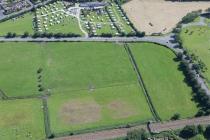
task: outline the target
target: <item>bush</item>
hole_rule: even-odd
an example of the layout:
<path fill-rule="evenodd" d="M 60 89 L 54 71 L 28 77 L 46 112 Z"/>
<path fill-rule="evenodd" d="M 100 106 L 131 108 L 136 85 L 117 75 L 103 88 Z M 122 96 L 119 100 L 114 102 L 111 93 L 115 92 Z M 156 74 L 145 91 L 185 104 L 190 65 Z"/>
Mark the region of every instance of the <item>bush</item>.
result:
<path fill-rule="evenodd" d="M 6 36 L 6 38 L 12 38 L 16 37 L 16 33 L 14 33 L 8 32 Z"/>
<path fill-rule="evenodd" d="M 41 68 L 40 67 L 37 71 L 38 74 L 42 72 L 44 70 Z"/>
<path fill-rule="evenodd" d="M 114 36 L 110 33 L 103 33 L 102 32 L 101 37 L 111 37 Z"/>
<path fill-rule="evenodd" d="M 198 132 L 199 134 L 203 134 L 205 130 L 204 131 L 204 126 L 202 125 L 198 125 L 197 129 L 198 127 Z"/>
<path fill-rule="evenodd" d="M 21 36 L 24 38 L 28 37 L 29 35 L 29 33 L 27 32 L 23 32 L 25 33 Z"/>
<path fill-rule="evenodd" d="M 181 23 L 182 23 L 186 24 L 191 22 L 195 20 L 201 13 L 201 12 L 199 9 L 198 11 L 194 11 L 190 13 L 189 13 L 185 16 L 183 17 Z"/>
<path fill-rule="evenodd" d="M 205 132 L 204 133 L 205 137 L 208 139 L 210 139 L 210 126 L 209 124 L 206 128 Z"/>
<path fill-rule="evenodd" d="M 177 120 L 181 118 L 179 117 L 181 117 L 179 113 L 174 114 L 171 118 L 171 120 Z"/>
<path fill-rule="evenodd" d="M 148 137 L 148 135 L 144 129 L 136 130 L 138 129 L 131 131 L 127 133 L 127 140 L 146 140 Z"/>
<path fill-rule="evenodd" d="M 196 126 L 192 125 L 193 126 L 186 126 L 182 129 L 184 130 L 181 130 L 180 135 L 180 137 L 185 138 L 190 138 L 198 134 L 198 130 Z"/>

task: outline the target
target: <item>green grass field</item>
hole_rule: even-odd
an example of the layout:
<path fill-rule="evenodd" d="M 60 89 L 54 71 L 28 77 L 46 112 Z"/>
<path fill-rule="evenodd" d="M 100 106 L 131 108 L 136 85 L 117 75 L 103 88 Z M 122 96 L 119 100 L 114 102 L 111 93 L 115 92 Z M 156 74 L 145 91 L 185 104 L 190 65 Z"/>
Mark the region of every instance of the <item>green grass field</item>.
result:
<path fill-rule="evenodd" d="M 4 36 L 9 32 L 16 33 L 17 35 L 21 35 L 25 33 L 23 32 L 29 32 L 27 33 L 32 34 L 34 33 L 33 26 L 33 18 L 34 14 L 32 13 L 28 13 L 18 18 L 13 20 L 13 19 L 8 20 L 4 22 L 0 23 L 0 36 Z"/>
<path fill-rule="evenodd" d="M 156 109 L 160 117 L 164 120 L 168 120 L 176 113 L 180 113 L 181 117 L 184 118 L 188 117 L 192 117 L 196 114 L 197 110 L 195 103 L 191 101 L 192 97 L 190 87 L 187 87 L 186 83 L 183 83 L 184 77 L 181 71 L 178 71 L 178 63 L 174 62 L 175 55 L 169 50 L 161 46 L 153 44 L 143 43 L 141 44 L 135 43 L 130 45 L 133 53 L 136 60 L 144 81 L 149 94 Z"/>
<path fill-rule="evenodd" d="M 135 122 L 144 122 L 153 119 L 141 88 L 137 82 L 137 78 L 126 52 L 122 44 L 100 42 L 73 42 L 29 43 L 8 42 L 0 44 L 0 70 L 2 73 L 0 76 L 0 87 L 2 91 L 9 96 L 21 96 L 38 94 L 37 69 L 43 68 L 41 80 L 43 87 L 52 94 L 48 99 L 48 104 L 50 116 L 51 128 L 54 133 L 61 133 L 67 131 L 73 131 L 85 129 L 91 129 L 130 123 Z M 197 109 L 195 105 L 191 100 L 191 90 L 183 81 L 184 77 L 181 72 L 177 70 L 179 64 L 173 61 L 175 55 L 169 50 L 161 46 L 145 43 L 133 43 L 128 45 L 130 45 L 133 53 L 138 64 L 147 88 L 156 109 L 158 113 L 163 120 L 168 120 L 176 113 L 180 113 L 182 118 L 191 117 L 196 113 Z M 32 109 L 28 112 L 24 108 L 37 108 L 41 105 L 33 100 L 12 100 L 8 106 L 8 111 L 6 105 L 1 105 L 7 101 L 1 101 L 0 104 L 0 109 L 12 114 L 20 110 L 13 111 L 12 107 L 21 106 L 21 115 L 25 112 L 30 113 L 30 115 L 25 115 L 32 118 L 34 125 L 30 130 L 36 125 L 39 130 L 33 130 L 37 135 L 33 134 L 33 138 L 41 136 L 42 132 L 39 120 L 42 113 Z M 25 133 L 25 126 L 19 135 L 24 140 Z M 0 129 L 2 123 L 7 121 L 2 120 L 0 114 Z M 4 137 L 9 137 L 10 133 Z M 5 131 L 12 132 L 8 130 L 0 130 Z M 35 121 L 33 117 L 37 117 Z"/>
<path fill-rule="evenodd" d="M 38 44 L 30 43 L 1 43 L 0 46 L 0 65 L 1 65 L 0 69 L 1 73 L 0 78 L 0 88 L 6 95 L 11 96 L 23 96 L 35 94 L 38 94 L 37 81 L 37 71 L 41 66 L 41 53 L 40 49 L 41 49 Z"/>
<path fill-rule="evenodd" d="M 206 26 L 207 27 L 194 26 L 192 27 L 188 27 L 183 29 L 180 35 L 181 38 L 183 42 L 183 47 L 188 49 L 191 52 L 198 56 L 201 61 L 204 62 L 207 68 L 207 70 L 204 74 L 205 78 L 206 76 L 206 81 L 210 87 L 210 70 L 209 72 L 210 66 L 210 58 L 209 60 L 210 52 L 210 37 L 209 39 L 210 32 L 210 28 Z"/>
<path fill-rule="evenodd" d="M 43 114 L 41 106 L 41 100 L 35 99 L 29 99 L 25 100 L 16 100 L 4 101 L 0 101 L 0 108 L 1 112 L 0 119 L 0 139 L 3 140 L 44 140 L 45 138 L 44 127 Z"/>
<path fill-rule="evenodd" d="M 118 86 L 103 88 L 95 89 L 91 91 L 90 90 L 86 90 L 66 92 L 58 92 L 58 94 L 55 94 L 50 97 L 48 102 L 49 108 L 52 131 L 56 133 L 68 131 L 73 131 L 78 130 L 98 128 L 108 126 L 112 126 L 121 124 L 125 124 L 135 122 L 145 122 L 152 119 L 152 117 L 146 101 L 141 89 L 137 83 L 135 84 L 126 85 L 122 86 Z"/>
<path fill-rule="evenodd" d="M 111 43 L 82 42 L 80 43 L 48 43 L 45 48 L 45 53 L 44 55 L 46 60 L 45 65 L 44 71 L 44 75 L 43 79 L 46 87 L 52 90 L 52 93 L 58 91 L 64 91 L 75 90 L 88 89 L 91 87 L 97 88 L 118 85 L 134 83 L 136 82 L 136 76 L 133 70 L 125 51 L 122 47 L 117 44 Z"/>

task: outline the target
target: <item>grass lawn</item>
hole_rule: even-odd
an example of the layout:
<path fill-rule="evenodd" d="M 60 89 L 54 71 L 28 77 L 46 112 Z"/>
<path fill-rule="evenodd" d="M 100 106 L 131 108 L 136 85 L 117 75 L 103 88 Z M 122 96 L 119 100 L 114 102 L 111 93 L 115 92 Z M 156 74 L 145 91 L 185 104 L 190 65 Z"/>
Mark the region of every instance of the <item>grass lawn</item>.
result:
<path fill-rule="evenodd" d="M 197 110 L 195 103 L 190 99 L 192 99 L 191 90 L 183 81 L 184 77 L 181 71 L 178 71 L 178 63 L 174 62 L 175 55 L 169 50 L 161 46 L 153 44 L 145 43 L 134 43 L 130 45 L 133 53 L 141 73 L 147 89 L 149 94 L 156 109 L 160 117 L 164 120 L 168 120 L 176 113 L 180 113 L 181 118 L 192 117 L 196 114 Z"/>
<path fill-rule="evenodd" d="M 13 19 L 8 20 L 4 22 L 0 23 L 0 36 L 4 36 L 9 32 L 16 33 L 17 35 L 21 35 L 25 33 L 23 32 L 29 32 L 27 33 L 32 34 L 34 33 L 33 28 L 33 18 L 34 14 L 32 13 L 28 13 L 18 18 L 13 20 Z"/>
<path fill-rule="evenodd" d="M 183 47 L 187 48 L 188 50 L 198 56 L 201 61 L 204 62 L 207 68 L 207 70 L 204 74 L 205 78 L 206 76 L 206 81 L 210 87 L 210 58 L 209 60 L 210 54 L 210 36 L 209 38 L 210 32 L 210 28 L 206 26 L 207 27 L 194 26 L 192 27 L 188 27 L 183 29 L 180 36 L 183 42 Z"/>
<path fill-rule="evenodd" d="M 3 140 L 43 140 L 45 139 L 44 126 L 43 114 L 41 106 L 41 101 L 37 99 L 29 99 L 25 100 L 16 100 L 4 101 L 0 101 L 0 108 L 1 112 L 0 119 L 0 139 Z"/>
<path fill-rule="evenodd" d="M 67 18 L 63 20 L 65 21 L 60 24 L 56 24 L 48 28 L 50 29 L 49 30 L 45 32 L 54 33 L 73 33 L 78 34 L 82 36 L 83 34 L 79 27 L 78 22 L 76 18 L 68 17 Z"/>
<path fill-rule="evenodd" d="M 137 83 L 134 84 L 126 85 L 95 89 L 90 91 L 91 90 L 85 90 L 69 92 L 60 92 L 51 96 L 48 101 L 51 124 L 52 131 L 56 133 L 68 131 L 73 131 L 78 130 L 95 128 L 115 125 L 124 124 L 135 122 L 145 122 L 152 119 L 152 117 L 146 101 L 141 89 Z"/>
<path fill-rule="evenodd" d="M 119 46 L 118 44 L 110 43 L 83 42 L 78 43 L 48 43 L 45 47 L 45 55 L 44 53 L 45 59 L 44 78 L 45 87 L 51 89 L 51 93 L 57 92 L 61 92 L 73 90 L 78 90 L 85 89 L 106 87 L 116 85 L 121 85 L 133 83 L 136 83 L 136 77 L 135 73 L 132 68 L 132 66 L 123 47 Z"/>
<path fill-rule="evenodd" d="M 0 46 L 0 73 L 1 71 L 0 80 L 0 88 L 6 95 L 11 96 L 20 96 L 36 94 L 38 93 L 37 82 L 37 76 L 36 72 L 41 65 L 41 61 L 40 60 L 41 54 L 40 47 L 39 47 L 33 43 L 1 43 Z"/>

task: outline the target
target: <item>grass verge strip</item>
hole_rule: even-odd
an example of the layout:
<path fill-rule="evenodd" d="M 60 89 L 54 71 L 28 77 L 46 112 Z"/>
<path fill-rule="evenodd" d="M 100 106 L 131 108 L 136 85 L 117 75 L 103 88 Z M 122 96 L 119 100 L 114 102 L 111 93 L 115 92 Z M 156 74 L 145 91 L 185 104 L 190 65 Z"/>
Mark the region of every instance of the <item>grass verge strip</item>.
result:
<path fill-rule="evenodd" d="M 43 106 L 44 120 L 45 130 L 46 138 L 48 138 L 52 137 L 52 135 L 50 127 L 49 113 L 48 109 L 47 100 L 44 96 L 42 100 Z"/>

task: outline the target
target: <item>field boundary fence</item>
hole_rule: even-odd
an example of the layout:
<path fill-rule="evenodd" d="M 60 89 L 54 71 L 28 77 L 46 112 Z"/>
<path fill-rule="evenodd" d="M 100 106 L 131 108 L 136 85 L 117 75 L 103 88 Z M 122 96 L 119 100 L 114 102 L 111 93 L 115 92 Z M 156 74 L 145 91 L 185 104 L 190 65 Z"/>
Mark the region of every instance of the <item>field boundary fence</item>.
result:
<path fill-rule="evenodd" d="M 132 52 L 129 47 L 128 44 L 125 43 L 124 46 L 125 49 L 132 64 L 135 71 L 137 75 L 137 78 L 139 83 L 142 88 L 144 94 L 147 102 L 149 106 L 151 112 L 156 121 L 161 121 L 161 119 L 158 114 L 153 104 L 150 96 L 147 89 L 145 84 L 144 82 L 138 66 L 132 53 Z"/>
<path fill-rule="evenodd" d="M 42 101 L 43 105 L 43 110 L 44 118 L 44 122 L 45 130 L 46 138 L 48 138 L 52 137 L 51 127 L 50 122 L 49 112 L 48 108 L 47 97 L 43 97 Z"/>

